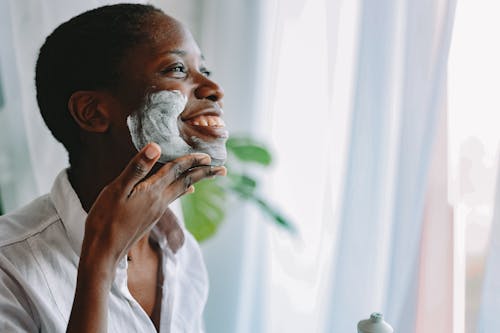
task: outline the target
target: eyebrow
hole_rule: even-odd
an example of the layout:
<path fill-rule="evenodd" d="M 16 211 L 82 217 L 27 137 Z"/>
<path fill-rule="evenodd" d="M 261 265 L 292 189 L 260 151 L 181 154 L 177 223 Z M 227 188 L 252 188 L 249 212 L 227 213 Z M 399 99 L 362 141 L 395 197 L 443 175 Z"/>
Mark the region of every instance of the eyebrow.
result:
<path fill-rule="evenodd" d="M 187 54 L 187 52 L 183 50 L 179 49 L 173 49 L 175 50 L 171 50 L 164 52 L 167 53 L 171 53 L 176 54 L 182 56 L 188 55 Z"/>
<path fill-rule="evenodd" d="M 186 56 L 188 54 L 185 50 L 179 49 L 173 49 L 175 50 L 170 50 L 162 53 L 171 54 L 176 54 L 180 56 Z M 205 61 L 205 58 L 203 54 L 200 54 L 200 56 L 201 60 Z"/>

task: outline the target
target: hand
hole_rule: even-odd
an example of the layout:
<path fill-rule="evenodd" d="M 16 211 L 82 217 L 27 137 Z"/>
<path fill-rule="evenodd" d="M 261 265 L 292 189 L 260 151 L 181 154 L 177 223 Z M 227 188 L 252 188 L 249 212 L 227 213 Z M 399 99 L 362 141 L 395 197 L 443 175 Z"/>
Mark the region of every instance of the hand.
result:
<path fill-rule="evenodd" d="M 142 149 L 132 160 L 118 177 L 102 190 L 89 212 L 86 222 L 85 232 L 79 264 L 75 296 L 66 332 L 76 333 L 85 332 L 106 332 L 109 293 L 118 262 L 136 241 L 145 236 L 159 218 L 169 219 L 168 205 L 178 197 L 193 190 L 191 185 L 204 178 L 227 174 L 225 167 L 210 167 L 210 156 L 203 154 L 193 154 L 182 157 L 166 164 L 153 175 L 145 179 L 160 156 L 160 146 L 151 143 Z"/>
<path fill-rule="evenodd" d="M 193 184 L 202 179 L 219 175 L 225 175 L 227 170 L 223 167 L 211 167 L 209 155 L 200 153 L 183 156 L 164 165 L 153 175 L 145 179 L 148 174 L 160 156 L 161 148 L 154 143 L 150 143 L 139 152 L 116 179 L 103 189 L 90 210 L 87 218 L 81 260 L 90 260 L 94 267 L 96 256 L 103 259 L 113 274 L 117 263 L 128 251 L 134 243 L 145 235 L 167 210 L 169 204 L 182 195 L 191 191 Z"/>

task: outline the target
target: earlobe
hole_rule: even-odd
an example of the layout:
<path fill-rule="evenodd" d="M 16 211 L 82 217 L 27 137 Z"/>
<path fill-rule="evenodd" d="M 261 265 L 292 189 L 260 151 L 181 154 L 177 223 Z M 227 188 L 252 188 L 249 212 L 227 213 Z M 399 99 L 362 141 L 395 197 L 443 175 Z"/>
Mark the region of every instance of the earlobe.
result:
<path fill-rule="evenodd" d="M 82 129 L 86 131 L 100 133 L 106 132 L 109 127 L 109 116 L 105 109 L 100 101 L 100 97 L 98 93 L 94 91 L 77 91 L 70 96 L 68 103 L 68 108 L 73 118 Z"/>

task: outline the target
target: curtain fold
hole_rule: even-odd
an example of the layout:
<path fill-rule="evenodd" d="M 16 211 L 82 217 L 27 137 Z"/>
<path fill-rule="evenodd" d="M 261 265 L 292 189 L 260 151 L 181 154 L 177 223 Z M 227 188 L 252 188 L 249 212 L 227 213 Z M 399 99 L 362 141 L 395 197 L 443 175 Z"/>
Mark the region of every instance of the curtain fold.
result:
<path fill-rule="evenodd" d="M 331 315 L 327 320 L 325 332 L 346 331 L 352 330 L 360 319 L 367 317 L 371 312 L 382 311 L 382 306 L 388 256 L 386 244 L 388 243 L 389 219 L 387 215 L 387 202 L 392 194 L 395 152 L 397 141 L 393 139 L 398 127 L 394 102 L 397 87 L 394 83 L 398 61 L 397 29 L 398 1 L 361 1 L 358 42 L 358 56 L 356 66 L 353 101 L 350 120 L 351 134 L 348 142 L 345 181 L 341 199 L 341 213 L 336 241 L 335 262 L 332 273 L 332 291 L 329 295 L 330 301 Z M 386 313 L 389 323 L 392 319 L 391 313 Z"/>
<path fill-rule="evenodd" d="M 448 201 L 448 139 L 446 104 L 445 98 L 443 98 L 440 108 L 436 141 L 433 149 L 426 189 L 422 230 L 422 235 L 419 246 L 420 250 L 419 255 L 416 322 L 415 332 L 421 333 L 434 332 L 457 332 L 457 328 L 453 322 L 454 298 L 453 292 L 455 287 L 453 273 L 454 269 L 453 254 L 454 242 L 453 236 L 454 230 L 452 208 Z"/>
<path fill-rule="evenodd" d="M 405 44 L 401 99 L 401 122 L 399 156 L 397 169 L 392 235 L 390 273 L 387 287 L 386 310 L 395 316 L 395 327 L 401 331 L 411 332 L 416 326 L 416 308 L 418 276 L 418 267 L 424 215 L 425 197 L 433 148 L 436 141 L 436 132 L 446 96 L 446 72 L 456 1 L 452 0 L 438 1 L 427 0 L 417 2 L 407 1 L 405 21 L 406 25 L 404 38 Z M 438 235 L 447 240 L 446 234 Z M 400 297 L 407 291 L 406 298 Z"/>
<path fill-rule="evenodd" d="M 449 219 L 441 221 L 437 212 L 430 215 L 443 227 L 424 229 L 424 209 L 429 180 L 429 172 L 440 114 L 444 112 L 446 66 L 454 12 L 455 1 L 373 1 L 369 0 L 328 2 L 311 0 L 294 2 L 292 8 L 302 5 L 300 14 L 282 9 L 277 19 L 280 47 L 273 56 L 276 67 L 274 74 L 275 89 L 271 105 L 272 114 L 269 138 L 281 155 L 273 175 L 273 194 L 282 205 L 288 208 L 299 226 L 300 240 L 288 240 L 285 235 L 271 231 L 270 246 L 270 321 L 268 331 L 308 331 L 341 332 L 354 330 L 357 322 L 374 311 L 382 311 L 398 332 L 417 332 L 417 317 L 429 324 L 428 313 L 419 311 L 429 300 L 423 296 L 433 287 L 419 279 L 440 271 L 440 266 L 427 263 L 429 250 L 441 242 L 450 251 Z M 343 40 L 346 25 L 356 32 L 354 46 Z M 443 293 L 443 311 L 451 311 L 452 293 Z M 299 69 L 290 73 L 289 68 L 301 68 L 301 57 L 312 68 L 305 76 Z M 452 329 L 452 315 L 444 317 L 439 324 Z M 439 196 L 439 204 L 448 210 L 446 196 Z M 450 252 L 444 252 L 444 261 L 452 262 L 453 258 Z M 321 75 L 317 68 L 329 68 L 328 76 Z M 323 38 L 328 38 L 327 49 L 320 47 Z M 324 133 L 332 128 L 342 133 L 338 134 Z M 335 120 L 349 128 L 340 130 Z M 448 269 L 446 277 L 451 285 L 451 273 Z M 278 0 L 278 10 L 286 5 Z M 338 177 L 338 169 L 343 169 L 343 177 Z M 350 59 L 345 58 L 344 53 L 351 55 Z M 291 90 L 301 93 L 290 95 Z M 325 11 L 329 19 L 324 22 Z M 345 13 L 355 14 L 346 18 Z"/>
<path fill-rule="evenodd" d="M 477 328 L 479 333 L 486 333 L 498 331 L 500 324 L 500 317 L 498 313 L 500 309 L 500 265 L 498 264 L 500 261 L 500 166 L 497 171 L 496 192 L 494 203 L 494 210 L 492 224 L 485 268 L 479 312 L 478 317 Z"/>

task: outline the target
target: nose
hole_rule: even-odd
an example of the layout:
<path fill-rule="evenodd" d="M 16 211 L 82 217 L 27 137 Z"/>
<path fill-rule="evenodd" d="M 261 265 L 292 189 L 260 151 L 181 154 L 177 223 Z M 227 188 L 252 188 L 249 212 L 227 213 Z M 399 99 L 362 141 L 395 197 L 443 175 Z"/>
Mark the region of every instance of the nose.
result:
<path fill-rule="evenodd" d="M 224 92 L 221 86 L 220 86 L 214 81 L 202 74 L 199 74 L 198 83 L 197 87 L 195 89 L 194 94 L 197 99 L 208 99 L 214 102 L 220 102 L 224 96 Z"/>

